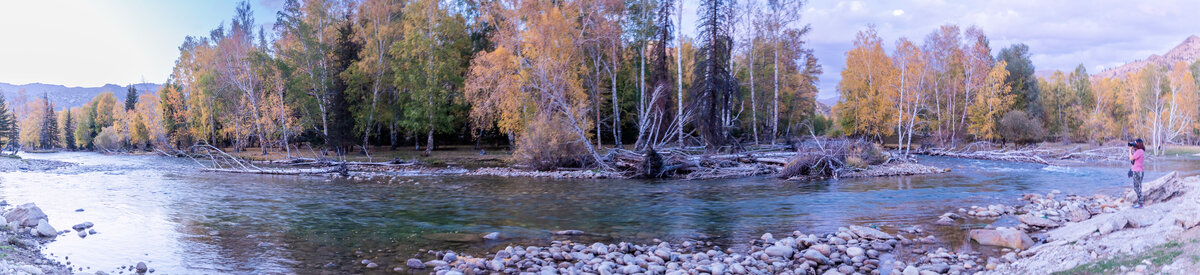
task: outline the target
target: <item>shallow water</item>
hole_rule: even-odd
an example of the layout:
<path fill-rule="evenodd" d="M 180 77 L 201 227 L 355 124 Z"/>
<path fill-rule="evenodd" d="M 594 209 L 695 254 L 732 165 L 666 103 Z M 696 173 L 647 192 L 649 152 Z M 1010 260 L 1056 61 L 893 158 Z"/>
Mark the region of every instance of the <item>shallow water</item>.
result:
<path fill-rule="evenodd" d="M 953 169 L 949 174 L 810 182 L 789 182 L 768 177 L 695 181 L 579 180 L 475 177 L 412 177 L 393 182 L 355 182 L 317 177 L 247 175 L 190 172 L 191 160 L 150 156 L 108 156 L 90 153 L 23 154 L 25 158 L 53 159 L 77 163 L 81 166 L 48 172 L 0 172 L 0 197 L 12 203 L 35 202 L 49 215 L 51 225 L 61 230 L 83 221 L 93 221 L 99 234 L 82 238 L 72 235 L 60 236 L 43 251 L 54 258 L 88 270 L 111 271 L 143 261 L 162 274 L 228 273 L 243 274 L 278 273 L 370 273 L 359 262 L 366 258 L 380 264 L 379 272 L 401 266 L 420 249 L 451 249 L 476 256 L 513 244 L 539 244 L 553 240 L 650 242 L 653 237 L 669 241 L 694 240 L 710 241 L 723 247 L 740 247 L 765 232 L 782 234 L 796 230 L 808 233 L 831 232 L 844 225 L 928 226 L 942 213 L 962 207 L 1000 203 L 1015 204 L 1020 194 L 1060 190 L 1067 194 L 1118 193 L 1129 185 L 1123 165 L 1094 165 L 1069 167 L 932 157 L 920 157 L 921 163 Z M 1190 159 L 1168 159 L 1148 162 L 1147 181 L 1173 170 L 1195 175 L 1200 163 Z M 940 233 L 949 246 L 968 247 L 954 228 L 943 228 Z M 578 229 L 589 234 L 572 237 L 552 236 L 553 230 Z M 504 240 L 485 242 L 478 237 L 489 232 L 501 232 Z"/>

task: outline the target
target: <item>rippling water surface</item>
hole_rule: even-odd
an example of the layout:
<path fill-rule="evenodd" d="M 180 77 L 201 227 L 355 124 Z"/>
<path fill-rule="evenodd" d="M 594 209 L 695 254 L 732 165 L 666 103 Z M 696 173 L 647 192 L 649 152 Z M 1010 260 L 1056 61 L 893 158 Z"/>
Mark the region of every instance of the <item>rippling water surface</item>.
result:
<path fill-rule="evenodd" d="M 513 244 L 539 244 L 558 238 L 549 232 L 567 229 L 583 230 L 589 234 L 572 238 L 579 241 L 619 241 L 648 242 L 654 238 L 672 241 L 691 239 L 711 241 L 724 247 L 738 247 L 766 232 L 778 234 L 798 230 L 808 233 L 830 232 L 848 224 L 894 226 L 929 224 L 940 214 L 961 207 L 994 203 L 1014 204 L 1021 193 L 1045 193 L 1056 189 L 1068 193 L 1117 193 L 1129 185 L 1122 165 L 1094 165 L 1069 167 L 932 157 L 921 157 L 921 163 L 953 169 L 949 174 L 810 182 L 789 182 L 768 177 L 698 181 L 584 180 L 472 177 L 413 177 L 394 182 L 355 182 L 314 177 L 246 175 L 190 172 L 196 166 L 191 160 L 150 156 L 108 156 L 90 153 L 23 154 L 25 158 L 51 159 L 79 163 L 78 167 L 46 172 L 0 172 L 0 197 L 12 203 L 35 202 L 47 213 L 53 226 L 61 230 L 83 221 L 93 221 L 99 234 L 81 238 L 74 235 L 61 236 L 43 251 L 52 257 L 86 269 L 110 271 L 142 261 L 163 274 L 198 273 L 370 273 L 359 262 L 366 258 L 380 264 L 380 271 L 400 266 L 419 249 L 452 249 L 478 255 Z M 1194 174 L 1200 162 L 1187 159 L 1171 159 L 1149 162 L 1148 180 L 1173 170 Z M 500 231 L 504 240 L 484 242 L 479 235 Z"/>

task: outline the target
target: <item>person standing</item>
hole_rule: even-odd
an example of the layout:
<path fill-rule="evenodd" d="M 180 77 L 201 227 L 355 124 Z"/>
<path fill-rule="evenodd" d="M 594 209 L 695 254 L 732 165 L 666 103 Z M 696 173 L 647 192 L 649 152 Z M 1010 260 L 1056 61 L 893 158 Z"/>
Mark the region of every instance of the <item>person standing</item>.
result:
<path fill-rule="evenodd" d="M 1129 158 L 1131 162 L 1130 175 L 1133 181 L 1134 190 L 1137 196 L 1137 200 L 1133 208 L 1139 208 L 1143 207 L 1142 183 L 1144 176 L 1145 147 L 1142 139 L 1136 139 L 1135 141 L 1128 144 L 1130 148 L 1129 153 Z"/>

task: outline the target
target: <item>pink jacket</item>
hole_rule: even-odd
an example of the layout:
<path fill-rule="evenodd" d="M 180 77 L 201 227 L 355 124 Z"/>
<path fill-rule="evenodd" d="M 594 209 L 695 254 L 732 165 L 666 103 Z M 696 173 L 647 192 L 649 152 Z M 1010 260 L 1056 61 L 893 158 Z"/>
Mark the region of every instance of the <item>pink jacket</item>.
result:
<path fill-rule="evenodd" d="M 1133 162 L 1132 165 L 1131 170 L 1135 172 L 1140 172 L 1144 171 L 1144 150 L 1140 149 L 1136 149 L 1130 156 L 1131 161 Z"/>

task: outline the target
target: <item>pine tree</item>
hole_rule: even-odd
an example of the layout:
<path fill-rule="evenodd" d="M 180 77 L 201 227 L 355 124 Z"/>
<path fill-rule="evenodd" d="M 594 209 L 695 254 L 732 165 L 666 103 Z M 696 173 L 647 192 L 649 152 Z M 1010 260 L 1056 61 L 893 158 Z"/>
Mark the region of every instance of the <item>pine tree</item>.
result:
<path fill-rule="evenodd" d="M 77 149 L 74 134 L 75 128 L 74 122 L 72 116 L 72 112 L 69 110 L 65 110 L 65 120 L 63 124 L 62 130 L 62 141 L 65 148 L 72 151 Z"/>
<path fill-rule="evenodd" d="M 39 145 L 43 149 L 53 149 L 56 145 L 56 141 L 58 137 L 58 131 L 57 118 L 53 104 L 48 98 L 48 94 L 44 93 L 43 95 L 44 107 L 45 110 L 41 127 L 42 126 Z"/>
<path fill-rule="evenodd" d="M 353 144 L 354 119 L 350 111 L 346 93 L 351 83 L 341 77 L 337 77 L 329 96 L 330 102 L 330 127 L 327 139 L 328 145 L 339 155 L 344 155 Z M 358 53 L 361 47 L 355 38 L 353 26 L 350 20 L 346 20 L 338 29 L 337 40 L 334 50 L 334 55 L 333 69 L 339 76 L 350 67 L 358 58 Z"/>
<path fill-rule="evenodd" d="M 3 148 L 4 145 L 13 144 L 17 144 L 15 135 L 17 124 L 16 120 L 13 114 L 9 109 L 4 96 L 0 95 L 0 138 L 9 138 L 8 142 L 0 141 L 0 148 Z M 4 149 L 0 149 L 1 153 Z"/>
<path fill-rule="evenodd" d="M 725 0 L 703 0 L 699 10 L 698 43 L 700 47 L 697 53 L 692 87 L 693 109 L 697 112 L 695 124 L 710 150 L 727 144 L 729 133 L 725 119 L 730 114 L 732 98 L 738 87 L 737 80 L 729 70 L 731 56 L 733 15 L 732 2 Z"/>
<path fill-rule="evenodd" d="M 125 110 L 128 111 L 135 109 L 137 104 L 138 96 L 136 88 L 132 85 L 129 85 L 127 91 L 125 103 Z"/>

